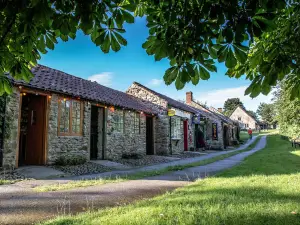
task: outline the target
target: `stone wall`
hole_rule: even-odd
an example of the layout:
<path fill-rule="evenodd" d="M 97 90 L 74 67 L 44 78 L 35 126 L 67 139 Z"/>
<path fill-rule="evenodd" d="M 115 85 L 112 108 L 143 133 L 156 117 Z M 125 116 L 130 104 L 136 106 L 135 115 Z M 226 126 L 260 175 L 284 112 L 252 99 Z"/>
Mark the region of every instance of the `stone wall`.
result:
<path fill-rule="evenodd" d="M 152 103 L 160 107 L 157 107 L 159 108 L 163 108 L 167 109 L 168 105 L 167 101 L 154 94 L 148 90 L 147 90 L 140 86 L 135 83 L 133 83 L 128 89 L 126 92 L 126 93 L 134 96 L 144 100 Z"/>
<path fill-rule="evenodd" d="M 221 119 L 216 116 L 211 112 L 210 112 L 206 109 L 197 103 L 193 101 L 187 104 L 190 105 L 201 110 L 204 110 L 207 114 L 208 119 L 206 129 L 208 137 L 207 142 L 211 147 L 213 149 L 224 149 L 223 134 L 223 125 Z M 212 140 L 212 123 L 217 123 L 218 131 L 218 140 Z"/>
<path fill-rule="evenodd" d="M 161 155 L 171 154 L 170 144 L 170 140 L 172 145 L 172 153 L 175 154 L 182 153 L 184 150 L 184 135 L 183 120 L 181 120 L 180 129 L 180 138 L 175 140 L 176 139 L 170 139 L 170 122 L 170 117 L 166 115 L 166 110 L 168 107 L 168 102 L 162 98 L 148 90 L 142 87 L 135 83 L 133 83 L 127 91 L 127 93 L 134 96 L 157 105 L 161 113 L 155 120 L 154 127 L 155 125 L 155 142 L 154 140 L 156 154 Z M 190 147 L 194 147 L 194 126 L 189 126 L 188 135 L 188 150 Z M 179 112 L 182 112 L 183 115 L 185 113 L 179 109 L 175 109 Z M 172 123 L 174 123 L 174 119 L 171 119 Z M 191 125 L 190 121 L 187 122 Z"/>
<path fill-rule="evenodd" d="M 155 153 L 158 155 L 166 155 L 170 154 L 170 150 L 169 143 L 170 145 L 169 130 L 170 128 L 169 123 L 169 119 L 170 117 L 166 115 L 158 115 L 154 120 L 154 143 Z"/>
<path fill-rule="evenodd" d="M 136 112 L 125 110 L 115 109 L 115 112 L 108 110 L 107 115 L 107 122 L 106 145 L 106 159 L 117 159 L 121 158 L 124 154 L 128 155 L 135 154 L 142 155 L 146 155 L 146 116 L 142 114 L 140 116 L 140 133 L 134 133 L 134 116 Z M 122 111 L 124 116 L 124 128 L 123 132 L 119 132 L 113 129 L 113 127 L 115 122 L 114 115 L 117 111 Z"/>
<path fill-rule="evenodd" d="M 12 94 L 8 96 L 7 97 L 6 102 L 5 123 L 9 123 L 9 129 L 4 137 L 3 154 L 3 167 L 6 168 L 14 168 L 16 164 L 16 160 L 17 154 L 19 147 L 19 140 L 18 133 L 19 121 L 19 117 L 20 109 L 19 111 L 20 101 L 20 92 L 18 88 L 14 88 L 14 90 Z"/>
<path fill-rule="evenodd" d="M 82 126 L 83 131 L 82 136 L 58 136 L 58 100 L 59 96 L 57 94 L 53 94 L 51 99 L 48 103 L 48 135 L 47 158 L 47 164 L 51 164 L 54 163 L 56 158 L 60 156 L 69 155 L 80 155 L 89 159 L 90 139 L 90 128 L 91 106 L 87 101 L 83 103 L 84 110 L 83 111 L 83 128 Z"/>

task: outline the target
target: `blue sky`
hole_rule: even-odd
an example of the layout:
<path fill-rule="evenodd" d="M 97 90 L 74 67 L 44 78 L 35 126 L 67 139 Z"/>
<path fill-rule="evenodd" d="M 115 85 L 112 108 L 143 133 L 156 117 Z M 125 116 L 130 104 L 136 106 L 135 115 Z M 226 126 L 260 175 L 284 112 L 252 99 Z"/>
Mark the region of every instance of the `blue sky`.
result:
<path fill-rule="evenodd" d="M 59 42 L 56 46 L 54 51 L 49 51 L 46 55 L 42 55 L 42 58 L 39 63 L 86 79 L 96 80 L 99 83 L 124 92 L 131 84 L 134 81 L 141 83 L 154 90 L 169 96 L 175 99 L 185 99 L 185 92 L 192 91 L 195 99 L 215 107 L 222 107 L 225 100 L 231 97 L 239 97 L 244 103 L 247 109 L 255 110 L 260 102 L 269 102 L 272 96 L 260 96 L 253 100 L 248 97 L 243 95 L 245 89 L 250 83 L 243 78 L 238 80 L 230 78 L 225 75 L 226 70 L 224 64 L 218 64 L 218 73 L 211 74 L 211 78 L 207 81 L 200 81 L 198 85 L 187 84 L 183 90 L 177 91 L 174 84 L 166 86 L 163 81 L 163 77 L 165 70 L 170 67 L 168 60 L 155 61 L 153 56 L 148 56 L 142 46 L 148 36 L 148 31 L 145 19 L 137 18 L 134 24 L 129 24 L 125 25 L 126 32 L 124 36 L 128 40 L 128 45 L 116 53 L 112 52 L 105 54 L 91 42 L 90 37 L 79 32 L 75 40 L 71 40 L 67 42 Z"/>

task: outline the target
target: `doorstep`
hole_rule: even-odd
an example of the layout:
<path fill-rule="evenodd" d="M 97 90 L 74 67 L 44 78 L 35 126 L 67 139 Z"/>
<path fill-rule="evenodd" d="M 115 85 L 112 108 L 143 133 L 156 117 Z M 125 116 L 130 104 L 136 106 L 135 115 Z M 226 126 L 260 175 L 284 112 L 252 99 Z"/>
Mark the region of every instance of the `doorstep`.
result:
<path fill-rule="evenodd" d="M 22 166 L 15 170 L 18 173 L 22 175 L 26 178 L 43 179 L 52 178 L 61 177 L 65 175 L 66 174 L 61 171 L 57 170 L 50 167 L 44 166 Z"/>

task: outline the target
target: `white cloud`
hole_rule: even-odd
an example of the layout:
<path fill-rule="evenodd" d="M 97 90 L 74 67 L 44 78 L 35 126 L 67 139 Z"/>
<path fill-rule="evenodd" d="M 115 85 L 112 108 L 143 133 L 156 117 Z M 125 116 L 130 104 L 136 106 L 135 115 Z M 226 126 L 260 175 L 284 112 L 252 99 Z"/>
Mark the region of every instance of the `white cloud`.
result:
<path fill-rule="evenodd" d="M 95 81 L 100 84 L 106 86 L 111 86 L 112 84 L 112 77 L 113 77 L 111 72 L 104 72 L 102 73 L 93 75 L 88 77 L 87 79 L 93 81 Z"/>
<path fill-rule="evenodd" d="M 149 83 L 149 85 L 154 86 L 160 86 L 162 84 L 163 80 L 161 79 L 152 79 Z"/>
<path fill-rule="evenodd" d="M 260 102 L 264 102 L 268 103 L 271 102 L 272 97 L 272 93 L 266 96 L 261 94 L 257 97 L 253 99 L 248 95 L 246 96 L 245 97 L 244 93 L 247 87 L 248 86 L 240 86 L 242 87 L 230 88 L 222 89 L 218 89 L 207 92 L 202 93 L 198 93 L 194 95 L 194 98 L 202 102 L 207 102 L 208 105 L 216 108 L 221 107 L 223 107 L 225 101 L 229 98 L 240 98 L 246 108 L 246 109 L 256 111 L 257 108 L 260 103 Z"/>

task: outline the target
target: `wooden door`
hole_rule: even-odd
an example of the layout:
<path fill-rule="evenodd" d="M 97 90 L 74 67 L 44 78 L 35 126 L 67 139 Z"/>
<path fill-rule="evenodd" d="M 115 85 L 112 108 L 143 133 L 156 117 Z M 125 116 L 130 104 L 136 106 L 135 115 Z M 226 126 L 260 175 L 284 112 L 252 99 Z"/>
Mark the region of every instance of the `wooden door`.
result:
<path fill-rule="evenodd" d="M 98 158 L 104 159 L 104 127 L 105 119 L 104 108 L 98 108 Z"/>
<path fill-rule="evenodd" d="M 146 117 L 146 154 L 148 155 L 152 155 L 154 154 L 153 141 L 153 118 L 151 117 Z"/>
<path fill-rule="evenodd" d="M 184 151 L 188 151 L 188 122 L 189 121 L 185 120 L 183 126 L 184 124 Z"/>
<path fill-rule="evenodd" d="M 44 157 L 45 137 L 45 123 L 46 125 L 45 116 L 45 109 L 46 97 L 37 95 L 28 95 L 28 115 L 27 122 L 28 120 L 27 129 L 27 133 L 25 153 L 25 159 L 24 163 L 27 165 L 41 165 L 45 163 Z"/>
<path fill-rule="evenodd" d="M 97 159 L 98 151 L 98 108 L 94 106 L 92 106 L 91 109 L 91 124 L 90 141 L 90 159 Z"/>

